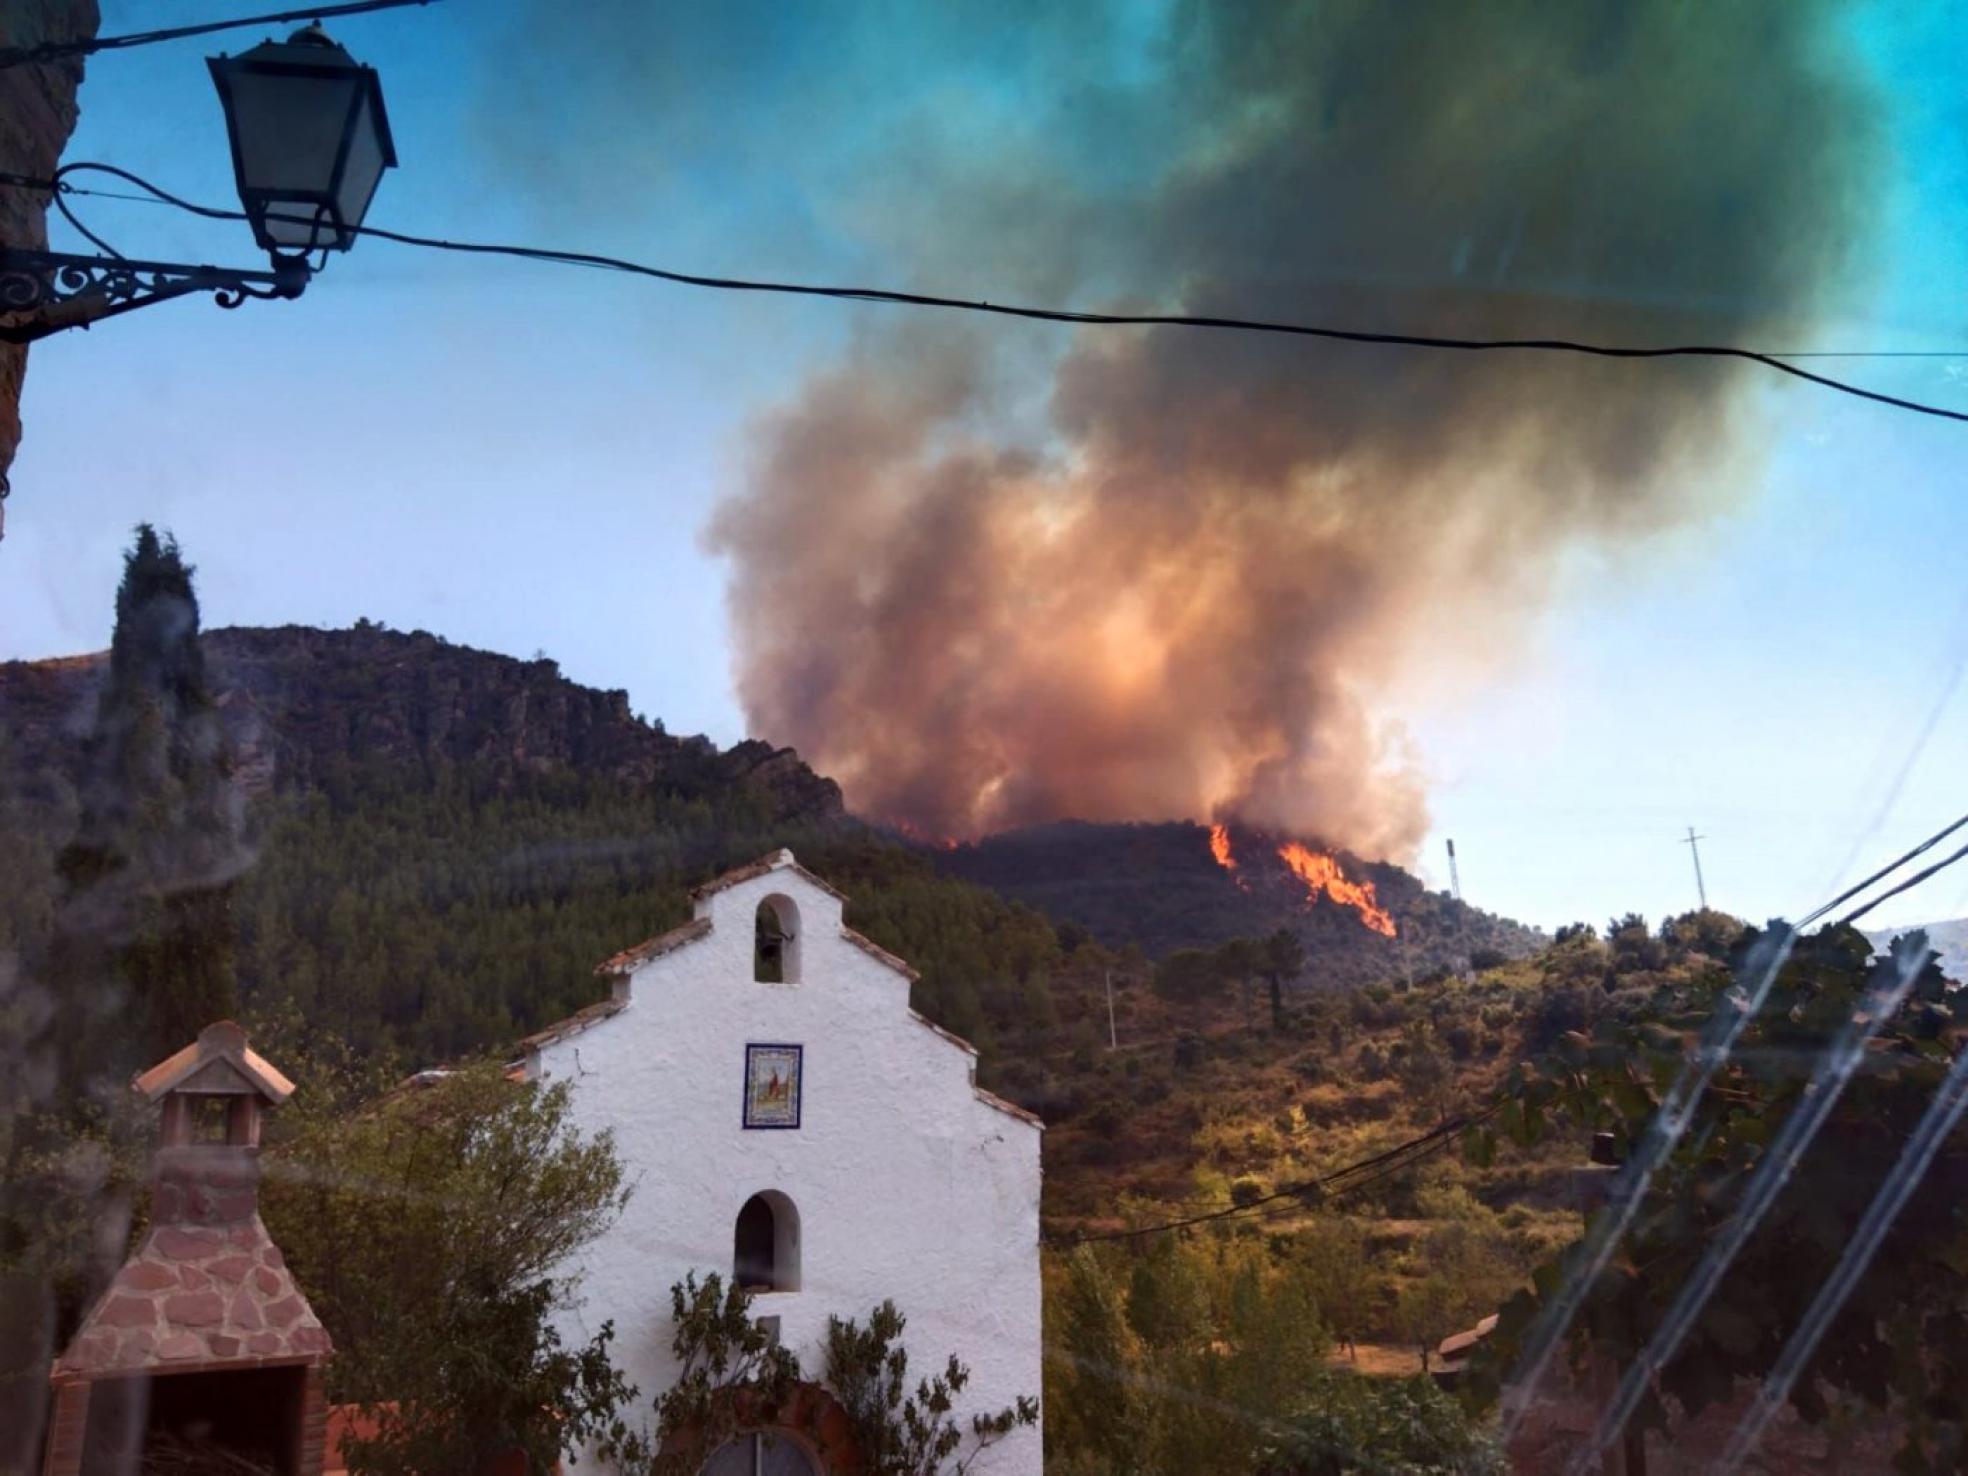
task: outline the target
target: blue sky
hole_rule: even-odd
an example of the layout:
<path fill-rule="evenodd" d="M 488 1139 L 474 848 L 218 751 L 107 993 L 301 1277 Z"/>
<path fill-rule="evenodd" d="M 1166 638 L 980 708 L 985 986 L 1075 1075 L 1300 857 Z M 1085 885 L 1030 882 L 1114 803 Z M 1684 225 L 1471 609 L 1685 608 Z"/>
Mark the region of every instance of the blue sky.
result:
<path fill-rule="evenodd" d="M 730 568 L 701 537 L 716 504 L 743 480 L 757 416 L 789 398 L 874 309 L 690 292 L 626 278 L 363 243 L 290 304 L 169 304 L 35 347 L 0 565 L 0 659 L 103 646 L 120 552 L 139 519 L 173 529 L 196 564 L 207 624 L 347 624 L 361 615 L 522 656 L 544 649 L 576 680 L 629 690 L 636 709 L 728 743 L 744 735 L 725 601 Z M 1968 809 L 1968 695 L 1931 714 L 1968 659 L 1966 429 L 1775 381 L 1753 390 L 1757 454 L 1702 514 L 1645 541 L 1572 549 L 1521 644 L 1484 660 L 1417 661 L 1379 700 L 1377 717 L 1400 725 L 1427 786 L 1432 829 L 1419 854 L 1422 874 L 1443 883 L 1442 839 L 1455 837 L 1470 899 L 1539 924 L 1693 905 L 1684 825 L 1699 827 L 1711 898 L 1751 917 L 1803 911 L 1856 871 Z M 825 9 L 736 7 L 687 18 L 666 63 L 597 86 L 608 106 L 563 90 L 598 53 L 548 45 L 518 0 L 453 1 L 332 24 L 335 36 L 383 74 L 402 167 L 384 180 L 371 220 L 417 233 L 549 243 L 728 273 L 944 282 L 988 296 L 994 279 L 1040 283 L 1059 259 L 1061 290 L 1101 278 L 1103 202 L 1121 202 L 1180 128 L 1117 131 L 1095 158 L 1032 128 L 1047 106 L 1021 46 L 1088 57 L 1084 109 L 1129 86 L 1164 12 L 1144 5 L 1090 41 L 1069 16 L 986 45 L 962 19 L 830 26 Z M 1879 97 L 1884 146 L 1868 183 L 1869 244 L 1835 310 L 1801 347 L 1968 350 L 1968 128 L 1957 80 L 1968 63 L 1968 22 L 1937 4 L 1853 6 L 1840 45 Z M 200 57 L 259 37 L 154 46 L 92 60 L 71 158 L 119 163 L 198 200 L 230 203 L 223 127 Z M 963 252 L 952 247 L 922 120 L 946 118 L 1003 157 L 1086 185 L 1087 228 L 1035 241 L 1012 205 L 967 198 Z M 87 218 L 131 256 L 253 264 L 245 232 L 134 204 L 81 199 Z M 1962 358 L 1824 361 L 1877 387 L 1968 409 L 1968 352 Z M 1881 917 L 1895 921 L 1968 912 L 1968 876 L 1947 877 Z M 105 0 L 106 34 L 160 23 L 157 6 Z M 1066 330 L 1006 329 L 1036 356 L 1063 350 Z M 634 6 L 577 11 L 605 27 Z"/>

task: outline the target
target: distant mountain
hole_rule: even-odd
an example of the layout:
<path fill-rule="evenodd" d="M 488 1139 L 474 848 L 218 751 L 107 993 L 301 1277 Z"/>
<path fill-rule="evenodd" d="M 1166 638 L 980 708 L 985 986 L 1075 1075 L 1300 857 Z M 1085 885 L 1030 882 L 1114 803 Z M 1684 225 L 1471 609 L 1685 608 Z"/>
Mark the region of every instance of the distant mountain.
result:
<path fill-rule="evenodd" d="M 1291 927 L 1306 945 L 1309 975 L 1315 982 L 1360 983 L 1432 973 L 1485 954 L 1522 958 L 1550 941 L 1541 932 L 1429 890 L 1416 877 L 1390 862 L 1368 862 L 1317 843 L 1231 827 L 1216 837 L 1230 865 L 1216 858 L 1211 828 L 1190 822 L 1107 824 L 1067 821 L 1010 831 L 936 854 L 939 868 L 1040 909 L 1056 921 L 1077 924 L 1111 947 L 1135 943 L 1152 956 Z M 1333 888 L 1314 888 L 1280 853 L 1296 843 L 1301 867 L 1329 858 L 1337 870 Z M 1371 888 L 1371 899 L 1340 900 L 1350 887 Z M 1377 929 L 1372 910 L 1387 914 Z"/>
<path fill-rule="evenodd" d="M 1968 981 L 1968 917 L 1917 925 L 1927 933 L 1931 944 L 1939 954 L 1942 969 L 1950 978 Z M 1885 947 L 1896 937 L 1916 930 L 1914 926 L 1865 930 L 1867 936 L 1876 946 Z"/>
<path fill-rule="evenodd" d="M 444 767 L 470 766 L 496 781 L 560 773 L 692 791 L 742 784 L 760 791 L 777 822 L 830 824 L 844 819 L 839 787 L 809 770 L 794 752 L 751 739 L 722 752 L 705 736 L 677 737 L 630 712 L 626 691 L 589 689 L 566 679 L 551 659 L 521 660 L 448 642 L 425 632 L 402 633 L 366 621 L 347 631 L 297 627 L 216 629 L 201 637 L 211 686 L 221 707 L 239 775 L 249 793 L 312 788 L 349 766 L 381 765 L 429 775 Z M 0 664 L 0 715 L 17 769 L 43 775 L 73 775 L 107 667 L 107 652 L 79 657 Z"/>
<path fill-rule="evenodd" d="M 1121 954 L 1077 946 L 1079 936 L 1153 955 L 1291 926 L 1307 945 L 1309 984 L 1364 983 L 1431 974 L 1483 953 L 1517 958 L 1536 949 L 1542 935 L 1428 890 L 1401 868 L 1336 853 L 1327 863 L 1337 884 L 1372 887 L 1368 910 L 1314 895 L 1279 854 L 1286 840 L 1237 829 L 1224 835 L 1234 869 L 1217 862 L 1208 829 L 1190 823 L 1037 826 L 945 852 L 882 837 L 844 811 L 840 789 L 788 749 L 752 740 L 725 750 L 633 715 L 626 694 L 571 683 L 549 659 L 523 661 L 365 622 L 350 630 L 227 628 L 202 636 L 206 665 L 246 795 L 253 857 L 235 895 L 240 998 L 259 1020 L 285 1018 L 363 1050 L 393 1049 L 426 1061 L 506 1041 L 591 1000 L 593 962 L 687 917 L 689 885 L 785 843 L 849 891 L 853 924 L 922 968 L 917 1007 L 985 1046 L 1036 1047 Z M 108 660 L 101 656 L 0 664 L 0 949 L 29 948 L 52 914 L 54 855 L 73 833 L 82 756 Z"/>

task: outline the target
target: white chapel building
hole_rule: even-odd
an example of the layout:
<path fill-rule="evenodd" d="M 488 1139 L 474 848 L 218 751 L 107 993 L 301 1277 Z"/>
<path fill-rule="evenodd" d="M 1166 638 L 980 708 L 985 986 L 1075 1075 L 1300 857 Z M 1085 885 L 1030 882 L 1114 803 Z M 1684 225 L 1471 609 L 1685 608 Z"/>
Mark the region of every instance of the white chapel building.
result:
<path fill-rule="evenodd" d="M 844 925 L 843 896 L 782 850 L 718 878 L 693 893 L 694 920 L 602 963 L 611 997 L 523 1042 L 527 1079 L 572 1082 L 573 1118 L 584 1133 L 611 1129 L 634 1191 L 621 1218 L 585 1251 L 579 1305 L 562 1315 L 564 1336 L 582 1343 L 612 1319 L 617 1359 L 647 1408 L 676 1378 L 670 1287 L 688 1272 L 715 1272 L 758 1289 L 752 1315 L 773 1319 L 811 1381 L 822 1379 L 828 1314 L 861 1322 L 885 1298 L 905 1314 L 910 1387 L 956 1354 L 972 1371 L 955 1414 L 967 1434 L 972 1413 L 992 1412 L 1041 1393 L 1040 1120 L 975 1085 L 976 1050 L 910 1008 L 911 967 Z M 812 1476 L 828 1471 L 824 1446 L 796 1427 L 776 1438 L 742 1437 L 703 1468 L 714 1476 L 759 1472 Z M 1029 1427 L 990 1447 L 973 1469 L 994 1476 L 1041 1471 L 1041 1430 Z"/>

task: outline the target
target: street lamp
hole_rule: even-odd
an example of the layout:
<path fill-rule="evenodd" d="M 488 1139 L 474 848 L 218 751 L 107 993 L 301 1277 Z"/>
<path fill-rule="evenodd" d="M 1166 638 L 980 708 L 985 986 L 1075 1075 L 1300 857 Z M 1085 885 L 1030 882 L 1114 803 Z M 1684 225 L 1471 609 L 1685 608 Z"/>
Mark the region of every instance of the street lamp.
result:
<path fill-rule="evenodd" d="M 312 274 L 309 254 L 350 249 L 384 170 L 397 164 L 378 77 L 312 24 L 281 42 L 267 41 L 236 58 L 221 56 L 208 61 L 225 113 L 239 195 L 256 240 L 272 259 L 266 271 L 21 250 L 0 250 L 0 341 L 24 343 L 174 297 L 209 291 L 221 307 L 234 308 L 248 297 L 292 299 L 302 294 Z M 61 171 L 41 188 L 59 188 Z"/>
<path fill-rule="evenodd" d="M 384 169 L 397 164 L 377 72 L 357 62 L 314 24 L 281 42 L 267 41 L 236 58 L 221 56 L 207 61 L 226 116 L 238 191 L 259 245 L 274 254 L 350 248 Z"/>

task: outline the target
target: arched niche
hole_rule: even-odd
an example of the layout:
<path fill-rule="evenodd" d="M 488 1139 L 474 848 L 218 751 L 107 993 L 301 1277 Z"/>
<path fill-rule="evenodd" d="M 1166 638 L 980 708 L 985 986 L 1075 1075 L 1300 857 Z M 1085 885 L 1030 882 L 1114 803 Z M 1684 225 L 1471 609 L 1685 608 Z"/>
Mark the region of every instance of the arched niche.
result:
<path fill-rule="evenodd" d="M 789 1197 L 778 1190 L 765 1190 L 751 1196 L 740 1209 L 734 1225 L 733 1281 L 738 1285 L 758 1293 L 798 1291 L 801 1283 L 800 1250 L 800 1224 L 797 1208 Z"/>

